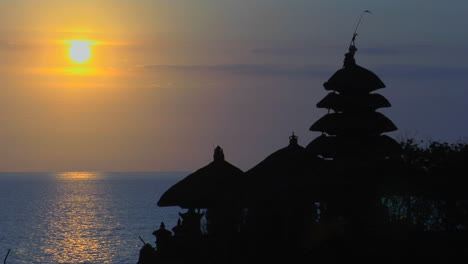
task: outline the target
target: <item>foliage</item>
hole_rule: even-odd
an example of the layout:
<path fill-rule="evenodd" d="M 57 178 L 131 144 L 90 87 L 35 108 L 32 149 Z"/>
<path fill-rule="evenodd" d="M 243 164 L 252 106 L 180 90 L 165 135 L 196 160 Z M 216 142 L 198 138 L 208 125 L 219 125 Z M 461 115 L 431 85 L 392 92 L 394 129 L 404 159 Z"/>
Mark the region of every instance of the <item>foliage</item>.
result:
<path fill-rule="evenodd" d="M 413 189 L 406 195 L 387 197 L 382 197 L 382 203 L 388 208 L 389 216 L 389 221 L 410 223 L 414 226 L 418 226 L 427 231 L 458 230 L 465 230 L 468 226 L 468 196 L 465 198 L 454 198 L 451 192 L 456 190 L 460 190 L 460 185 L 465 183 L 465 178 L 468 177 L 468 143 L 464 142 L 453 143 L 439 142 L 432 141 L 427 143 L 413 139 L 408 139 L 401 142 L 402 152 L 401 158 L 405 169 L 409 172 L 407 176 L 409 184 L 419 191 L 412 193 Z"/>
<path fill-rule="evenodd" d="M 468 176 L 467 171 L 468 167 L 466 163 L 468 160 L 468 143 L 464 142 L 452 143 L 431 141 L 424 147 L 424 141 L 417 141 L 414 139 L 408 139 L 401 142 L 403 163 L 408 166 L 418 169 L 421 169 L 429 173 L 433 174 L 445 172 L 465 172 L 464 176 Z"/>

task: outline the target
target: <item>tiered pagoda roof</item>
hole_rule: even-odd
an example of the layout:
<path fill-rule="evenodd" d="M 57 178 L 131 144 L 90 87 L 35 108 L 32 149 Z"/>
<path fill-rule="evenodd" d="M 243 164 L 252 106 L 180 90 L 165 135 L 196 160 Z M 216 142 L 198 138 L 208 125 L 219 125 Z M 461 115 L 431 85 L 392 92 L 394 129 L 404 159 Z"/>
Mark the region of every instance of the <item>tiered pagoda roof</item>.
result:
<path fill-rule="evenodd" d="M 310 127 L 310 131 L 316 131 L 324 133 L 315 139 L 305 148 L 314 155 L 333 159 L 358 155 L 377 158 L 385 158 L 400 150 L 399 144 L 389 137 L 381 134 L 397 130 L 393 122 L 384 115 L 375 110 L 391 106 L 387 99 L 374 91 L 385 87 L 385 85 L 376 74 L 356 64 L 354 57 L 356 50 L 354 38 L 345 57 L 343 68 L 339 70 L 324 84 L 324 89 L 332 91 L 317 104 L 318 108 L 328 109 L 328 113 L 317 121 Z"/>

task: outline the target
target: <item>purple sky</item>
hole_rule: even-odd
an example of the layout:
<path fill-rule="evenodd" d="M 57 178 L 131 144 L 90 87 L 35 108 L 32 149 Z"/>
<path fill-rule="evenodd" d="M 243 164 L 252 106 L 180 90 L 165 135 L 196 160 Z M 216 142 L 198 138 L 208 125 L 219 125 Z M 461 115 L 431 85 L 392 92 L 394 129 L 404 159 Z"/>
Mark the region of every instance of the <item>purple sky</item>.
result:
<path fill-rule="evenodd" d="M 397 1 L 203 1 L 1 1 L 0 6 L 0 119 L 2 123 L 0 130 L 0 171 L 63 171 L 78 170 L 107 171 L 192 171 L 210 162 L 215 145 L 222 146 L 229 161 L 244 170 L 249 169 L 274 151 L 287 145 L 292 130 L 299 136 L 299 143 L 305 146 L 318 135 L 307 129 L 326 112 L 314 106 L 327 94 L 322 85 L 340 67 L 357 20 L 363 10 L 370 9 L 373 14 L 364 16 L 357 41 L 357 63 L 379 75 L 388 88 L 377 91 L 392 103 L 392 108 L 380 110 L 395 123 L 399 130 L 389 135 L 398 139 L 413 137 L 424 140 L 467 141 L 468 133 L 467 103 L 468 99 L 468 41 L 466 12 L 468 5 L 466 1 L 451 1 L 449 5 L 433 0 Z M 82 39 L 94 41 L 92 58 L 87 64 L 79 65 L 87 70 L 82 74 L 76 74 L 75 67 L 67 56 L 67 40 Z"/>

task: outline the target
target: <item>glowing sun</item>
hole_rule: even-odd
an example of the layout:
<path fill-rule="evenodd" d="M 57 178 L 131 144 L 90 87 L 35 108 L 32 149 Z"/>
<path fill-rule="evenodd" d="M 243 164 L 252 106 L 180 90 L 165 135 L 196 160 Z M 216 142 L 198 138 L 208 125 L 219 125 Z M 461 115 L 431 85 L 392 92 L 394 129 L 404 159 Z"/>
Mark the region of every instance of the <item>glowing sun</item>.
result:
<path fill-rule="evenodd" d="M 75 62 L 79 63 L 83 63 L 89 60 L 91 56 L 91 51 L 90 44 L 92 44 L 88 41 L 77 40 L 75 41 L 71 41 L 70 44 L 69 55 L 71 59 Z"/>

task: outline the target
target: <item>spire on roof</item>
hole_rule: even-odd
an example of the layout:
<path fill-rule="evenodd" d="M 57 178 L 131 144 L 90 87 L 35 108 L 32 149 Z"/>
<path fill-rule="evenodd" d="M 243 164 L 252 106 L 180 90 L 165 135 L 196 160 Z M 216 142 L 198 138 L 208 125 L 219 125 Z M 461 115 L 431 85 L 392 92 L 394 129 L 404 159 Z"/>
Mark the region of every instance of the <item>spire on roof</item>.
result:
<path fill-rule="evenodd" d="M 345 55 L 344 64 L 343 63 L 343 68 L 356 66 L 356 63 L 354 57 L 355 54 L 358 49 L 356 47 L 355 42 L 356 38 L 358 35 L 357 31 L 364 15 L 365 14 L 367 13 L 372 14 L 369 10 L 365 10 L 361 15 L 356 26 L 354 33 L 349 46 L 348 51 Z"/>
<path fill-rule="evenodd" d="M 214 161 L 223 161 L 225 160 L 224 157 L 223 149 L 221 147 L 217 146 L 214 151 Z"/>
<path fill-rule="evenodd" d="M 294 133 L 293 131 L 292 134 L 289 138 L 290 140 L 290 145 L 298 145 L 298 138 Z"/>

